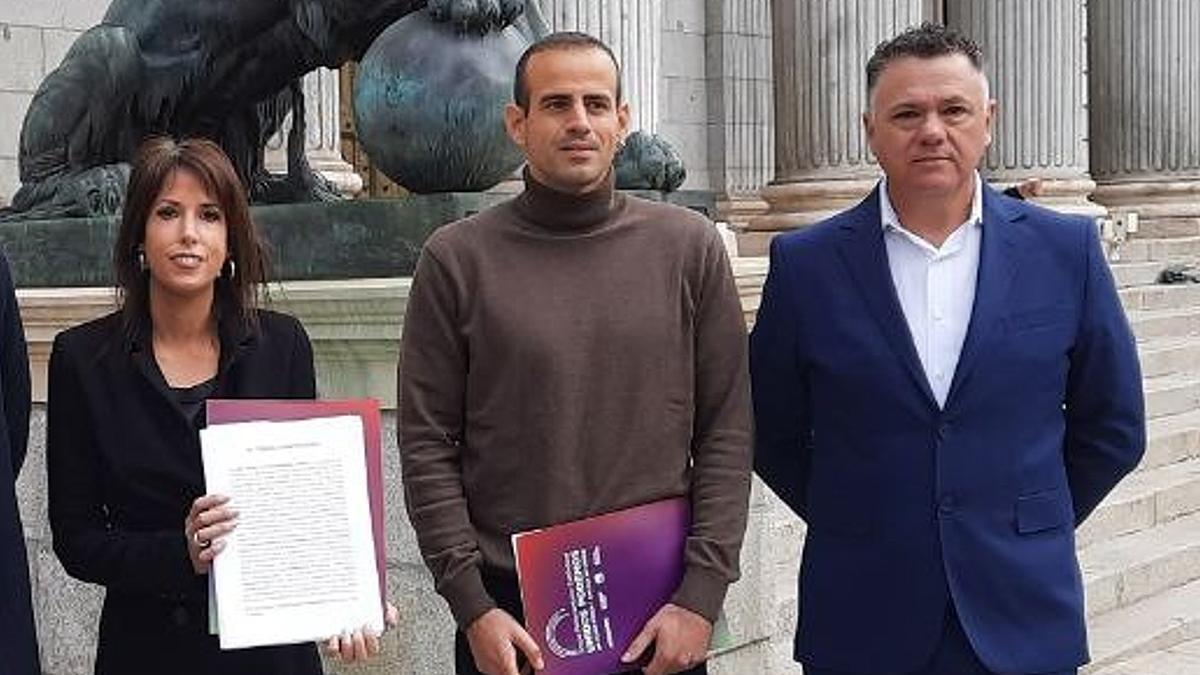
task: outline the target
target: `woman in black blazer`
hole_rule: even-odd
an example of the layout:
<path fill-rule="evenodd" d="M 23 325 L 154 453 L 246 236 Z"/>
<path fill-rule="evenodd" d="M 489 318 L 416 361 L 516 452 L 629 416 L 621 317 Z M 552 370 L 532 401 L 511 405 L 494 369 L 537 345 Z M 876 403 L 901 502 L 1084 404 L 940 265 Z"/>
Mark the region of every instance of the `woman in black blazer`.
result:
<path fill-rule="evenodd" d="M 206 574 L 237 519 L 223 497 L 205 494 L 197 430 L 204 425 L 204 401 L 209 398 L 315 398 L 312 346 L 295 318 L 257 308 L 257 293 L 265 275 L 265 255 L 252 223 L 243 189 L 226 156 L 208 141 L 153 139 L 142 147 L 134 162 L 114 258 L 122 305 L 117 312 L 63 332 L 55 340 L 49 366 L 48 459 L 50 521 L 55 552 L 70 576 L 107 587 L 94 672 L 117 675 L 183 673 L 278 675 L 317 675 L 323 671 L 313 643 L 222 652 L 208 629 Z M 331 642 L 350 661 L 379 649 L 376 639 L 359 634 Z"/>

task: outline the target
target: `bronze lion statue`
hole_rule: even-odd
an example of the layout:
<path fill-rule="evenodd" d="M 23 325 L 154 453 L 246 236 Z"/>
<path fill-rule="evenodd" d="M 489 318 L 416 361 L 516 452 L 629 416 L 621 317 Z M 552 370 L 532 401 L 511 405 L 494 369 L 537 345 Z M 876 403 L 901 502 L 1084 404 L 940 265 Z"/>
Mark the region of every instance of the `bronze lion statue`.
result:
<path fill-rule="evenodd" d="M 362 55 L 380 33 L 399 18 L 427 7 L 435 19 L 453 22 L 466 31 L 486 31 L 506 26 L 521 13 L 525 0 L 114 0 L 100 24 L 79 36 L 58 68 L 43 81 L 26 114 L 19 145 L 20 188 L 2 217 L 27 219 L 108 215 L 119 212 L 128 175 L 128 162 L 140 141 L 151 134 L 209 137 L 224 147 L 256 202 L 333 198 L 333 189 L 310 170 L 304 158 L 303 98 L 299 78 L 318 67 L 335 68 Z M 288 140 L 288 177 L 269 176 L 264 167 L 264 147 L 291 111 L 296 121 Z"/>

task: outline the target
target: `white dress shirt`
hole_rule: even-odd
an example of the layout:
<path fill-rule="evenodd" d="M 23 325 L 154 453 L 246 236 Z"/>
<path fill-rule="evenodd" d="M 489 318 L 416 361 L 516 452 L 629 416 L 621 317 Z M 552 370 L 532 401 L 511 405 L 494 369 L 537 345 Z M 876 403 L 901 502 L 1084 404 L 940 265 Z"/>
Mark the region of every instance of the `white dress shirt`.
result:
<path fill-rule="evenodd" d="M 974 302 L 982 239 L 982 208 L 981 179 L 976 172 L 974 194 L 969 218 L 951 234 L 939 248 L 904 227 L 891 203 L 886 177 L 882 182 L 880 192 L 881 217 L 891 277 L 916 350 L 931 389 L 940 407 L 944 408 L 969 324 Z"/>

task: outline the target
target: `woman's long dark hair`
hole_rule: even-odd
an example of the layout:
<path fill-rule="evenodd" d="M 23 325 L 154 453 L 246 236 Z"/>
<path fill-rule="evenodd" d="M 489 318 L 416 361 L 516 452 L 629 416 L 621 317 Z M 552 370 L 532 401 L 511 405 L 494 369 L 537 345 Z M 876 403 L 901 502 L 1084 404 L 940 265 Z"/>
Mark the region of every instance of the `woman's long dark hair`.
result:
<path fill-rule="evenodd" d="M 268 264 L 265 248 L 250 215 L 246 192 L 229 159 L 218 145 L 206 139 L 185 139 L 177 141 L 163 137 L 152 137 L 140 146 L 134 158 L 114 253 L 115 277 L 120 290 L 123 323 L 127 334 L 131 336 L 149 323 L 149 272 L 143 269 L 139 254 L 144 244 L 146 224 L 159 195 L 177 171 L 189 171 L 217 201 L 224 217 L 227 230 L 227 254 L 234 267 L 225 264 L 215 284 L 213 306 L 214 315 L 221 321 L 237 321 L 252 329 L 257 327 L 256 313 L 259 287 L 266 280 Z"/>

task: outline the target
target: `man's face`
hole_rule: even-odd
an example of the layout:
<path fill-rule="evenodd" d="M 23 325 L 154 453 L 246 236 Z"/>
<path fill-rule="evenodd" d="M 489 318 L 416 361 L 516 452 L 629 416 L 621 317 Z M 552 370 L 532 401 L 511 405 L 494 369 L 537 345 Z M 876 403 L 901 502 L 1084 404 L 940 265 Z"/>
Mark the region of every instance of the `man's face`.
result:
<path fill-rule="evenodd" d="M 973 189 L 973 173 L 991 141 L 990 128 L 995 102 L 988 99 L 986 80 L 962 54 L 928 58 L 906 57 L 889 63 L 881 73 L 870 101 L 870 108 L 863 116 L 868 143 L 888 177 L 890 191 L 895 195 L 914 197 L 947 197 Z"/>
<path fill-rule="evenodd" d="M 550 49 L 536 54 L 527 61 L 526 78 L 529 108 L 527 112 L 511 103 L 506 110 L 506 127 L 511 138 L 522 149 L 533 177 L 549 187 L 571 194 L 582 194 L 595 189 L 603 183 L 610 169 L 619 144 L 627 132 L 629 116 L 627 104 L 616 101 L 617 75 L 615 65 L 605 52 L 591 48 Z"/>

